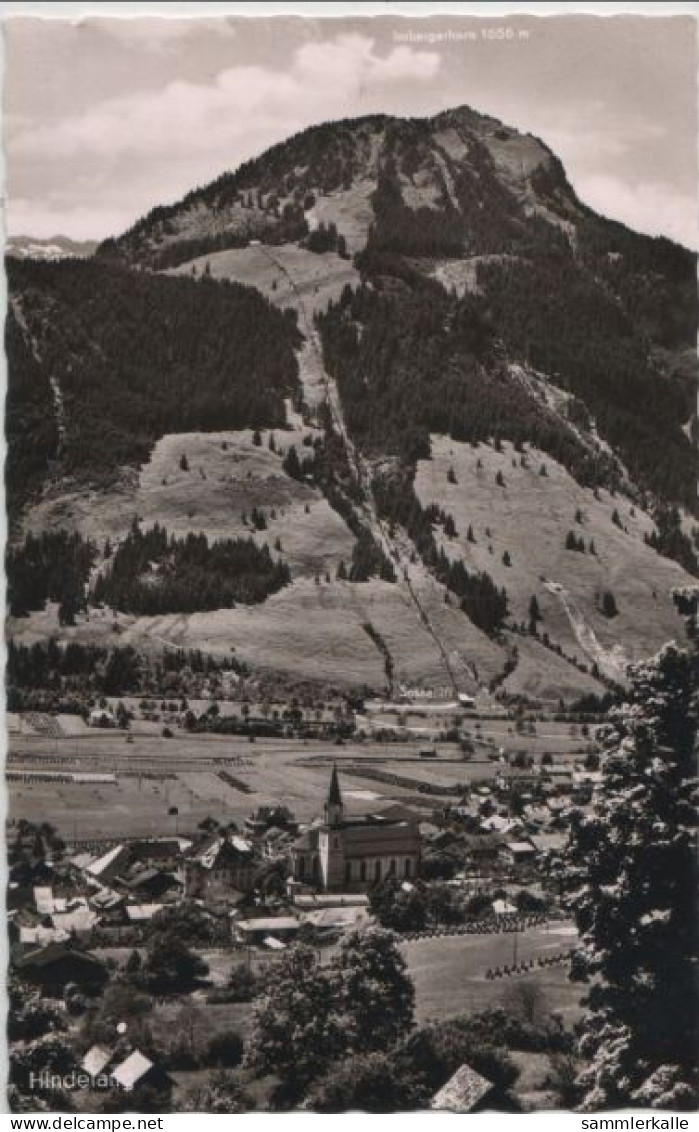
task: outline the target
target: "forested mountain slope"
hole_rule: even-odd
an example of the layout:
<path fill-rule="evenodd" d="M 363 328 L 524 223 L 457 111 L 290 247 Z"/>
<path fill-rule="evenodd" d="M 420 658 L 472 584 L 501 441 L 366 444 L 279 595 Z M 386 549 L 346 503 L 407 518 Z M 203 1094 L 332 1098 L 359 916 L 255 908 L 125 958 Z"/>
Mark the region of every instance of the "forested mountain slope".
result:
<path fill-rule="evenodd" d="M 697 571 L 695 363 L 696 257 L 669 241 L 642 236 L 592 213 L 576 196 L 559 161 L 542 142 L 463 106 L 427 120 L 400 120 L 382 115 L 315 126 L 141 220 L 120 237 L 103 242 L 93 262 L 9 263 L 8 493 L 19 545 L 25 531 L 68 529 L 98 545 L 84 601 L 110 605 L 116 591 L 106 556 L 127 541 L 134 515 L 168 547 L 160 564 L 120 553 L 121 617 L 158 610 L 158 634 L 193 647 L 224 649 L 235 639 L 255 664 L 357 684 L 367 648 L 389 686 L 403 679 L 472 687 L 477 678 L 515 695 L 574 696 L 624 679 L 624 663 L 663 643 L 676 624 L 667 589 Z M 222 581 L 226 539 L 251 539 L 263 554 L 270 583 L 253 608 L 218 614 L 210 586 L 198 617 L 173 581 L 188 535 L 196 536 L 196 569 L 234 600 Z M 64 603 L 64 633 L 86 633 L 81 601 Z M 144 616 L 124 627 L 138 647 L 155 631 Z M 49 631 L 55 612 L 29 611 L 40 637 Z M 532 597 L 549 620 L 545 628 L 528 613 Z M 324 660 L 308 666 L 313 639 Z"/>
<path fill-rule="evenodd" d="M 166 433 L 202 429 L 274 426 L 285 421 L 284 400 L 297 390 L 297 364 L 294 351 L 300 340 L 295 322 L 264 300 L 256 290 L 231 283 L 171 278 L 114 267 L 95 260 L 49 264 L 9 261 L 8 268 L 10 299 L 6 337 L 10 375 L 7 410 L 9 510 L 13 517 L 43 475 L 82 477 L 92 483 L 108 483 L 124 465 L 144 463 L 155 440 Z M 38 444 L 37 425 L 45 438 Z"/>
<path fill-rule="evenodd" d="M 360 254 L 358 263 L 367 279 L 392 295 L 416 291 L 415 274 L 435 277 L 472 297 L 470 321 L 478 317 L 506 351 L 508 359 L 532 366 L 584 402 L 604 439 L 621 453 L 639 484 L 694 509 L 697 505 L 690 438 L 682 430 L 694 413 L 693 379 L 677 358 L 695 346 L 696 281 L 693 255 L 667 240 L 643 236 L 596 215 L 579 201 L 559 162 L 543 143 L 463 106 L 430 119 L 403 120 L 380 116 L 327 124 L 309 129 L 167 208 L 157 209 L 114 243 L 108 240 L 97 254 L 132 264 L 167 266 L 222 248 L 246 245 L 252 237 L 273 245 L 296 240 L 322 251 L 341 244 Z M 389 320 L 401 335 L 413 313 L 399 305 Z M 427 307 L 427 289 L 421 287 L 417 302 Z"/>

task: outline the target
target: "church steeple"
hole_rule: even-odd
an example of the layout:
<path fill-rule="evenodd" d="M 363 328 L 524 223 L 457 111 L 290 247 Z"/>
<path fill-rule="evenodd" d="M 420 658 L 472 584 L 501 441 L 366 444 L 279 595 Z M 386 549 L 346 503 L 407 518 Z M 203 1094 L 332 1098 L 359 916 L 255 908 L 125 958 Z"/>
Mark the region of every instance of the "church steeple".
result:
<path fill-rule="evenodd" d="M 325 814 L 326 824 L 333 826 L 341 825 L 343 818 L 343 804 L 340 789 L 336 765 L 333 763 L 333 767 L 327 800 L 325 806 Z"/>

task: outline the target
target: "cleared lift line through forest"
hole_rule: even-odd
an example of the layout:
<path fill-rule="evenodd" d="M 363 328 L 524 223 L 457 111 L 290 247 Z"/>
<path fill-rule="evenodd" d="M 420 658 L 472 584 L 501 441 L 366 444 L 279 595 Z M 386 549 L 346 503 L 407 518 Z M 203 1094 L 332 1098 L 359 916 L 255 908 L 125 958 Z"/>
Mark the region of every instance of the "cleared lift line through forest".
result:
<path fill-rule="evenodd" d="M 394 542 L 377 512 L 368 471 L 347 430 L 339 394 L 326 372 L 314 322 L 309 317 L 301 291 L 289 269 L 273 255 L 266 246 L 260 244 L 260 250 L 285 278 L 296 298 L 306 336 L 314 353 L 328 409 L 348 454 L 364 499 L 363 512 L 374 535 L 378 537 L 384 553 L 398 565 L 398 581 L 405 586 L 421 623 L 434 642 L 454 693 L 458 695 L 459 687 L 445 647 L 415 591 L 398 545 Z"/>

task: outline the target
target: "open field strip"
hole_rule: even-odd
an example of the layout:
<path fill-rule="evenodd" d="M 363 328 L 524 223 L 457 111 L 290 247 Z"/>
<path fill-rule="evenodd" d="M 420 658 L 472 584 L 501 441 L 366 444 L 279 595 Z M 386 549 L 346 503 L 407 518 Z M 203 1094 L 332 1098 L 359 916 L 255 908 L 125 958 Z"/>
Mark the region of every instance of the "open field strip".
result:
<path fill-rule="evenodd" d="M 570 1024 L 579 1016 L 580 984 L 569 982 L 567 964 L 543 968 L 534 967 L 531 972 L 496 980 L 486 980 L 486 970 L 513 964 L 515 943 L 514 933 L 503 934 L 448 936 L 407 941 L 400 945 L 416 989 L 416 1015 L 419 1022 L 455 1017 L 496 1005 L 511 986 L 518 982 L 533 981 L 545 992 L 552 1010 L 559 1010 Z M 517 958 L 519 962 L 556 955 L 575 947 L 576 936 L 571 924 L 562 923 L 532 928 L 517 934 Z"/>

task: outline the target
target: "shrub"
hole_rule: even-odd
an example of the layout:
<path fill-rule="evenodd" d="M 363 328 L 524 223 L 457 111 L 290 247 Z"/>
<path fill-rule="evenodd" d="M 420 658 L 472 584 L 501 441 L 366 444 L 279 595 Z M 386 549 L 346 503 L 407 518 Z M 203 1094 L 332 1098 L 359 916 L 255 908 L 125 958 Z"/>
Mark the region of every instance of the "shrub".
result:
<path fill-rule="evenodd" d="M 226 1000 L 234 1002 L 248 1002 L 254 998 L 258 988 L 258 980 L 249 968 L 241 964 L 233 968 L 228 981 L 227 990 L 231 997 Z"/>
<path fill-rule="evenodd" d="M 229 1068 L 236 1068 L 242 1060 L 244 1044 L 240 1034 L 233 1030 L 220 1033 L 212 1037 L 206 1047 L 205 1059 L 207 1064 L 212 1067 Z"/>
<path fill-rule="evenodd" d="M 377 1052 L 351 1057 L 334 1066 L 314 1088 L 308 1102 L 309 1107 L 315 1112 L 344 1113 L 354 1110 L 379 1113 L 390 1113 L 418 1107 L 418 1099 L 414 1088 L 388 1053 Z"/>
<path fill-rule="evenodd" d="M 193 1050 L 190 1042 L 182 1036 L 178 1036 L 170 1047 L 167 1053 L 167 1064 L 169 1069 L 187 1071 L 199 1068 L 199 1060 Z"/>
<path fill-rule="evenodd" d="M 602 598 L 601 610 L 604 616 L 610 619 L 618 615 L 618 610 L 615 598 L 612 592 L 606 591 Z"/>

